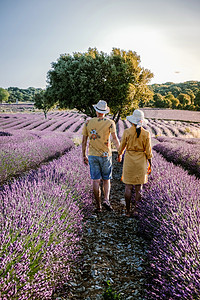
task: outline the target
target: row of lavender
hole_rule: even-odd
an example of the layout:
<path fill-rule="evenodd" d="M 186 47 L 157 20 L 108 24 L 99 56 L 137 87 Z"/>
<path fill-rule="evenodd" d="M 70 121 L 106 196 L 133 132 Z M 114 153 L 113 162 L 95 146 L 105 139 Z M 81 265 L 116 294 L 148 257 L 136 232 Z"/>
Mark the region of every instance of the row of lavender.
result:
<path fill-rule="evenodd" d="M 199 299 L 200 295 L 200 193 L 200 180 L 190 175 L 180 167 L 176 166 L 172 163 L 168 162 L 159 154 L 154 151 L 153 172 L 149 179 L 148 183 L 145 187 L 143 193 L 143 199 L 140 204 L 139 210 L 140 226 L 141 231 L 150 239 L 150 244 L 148 254 L 150 266 L 146 273 L 149 280 L 147 287 L 146 286 L 147 299 L 167 299 L 171 300 L 178 299 L 182 299 L 186 300 Z"/>
<path fill-rule="evenodd" d="M 4 182 L 13 176 L 14 176 L 31 169 L 32 168 L 38 167 L 41 162 L 45 162 L 51 158 L 60 156 L 74 146 L 71 135 L 66 133 L 58 132 L 45 132 L 37 131 L 11 130 L 8 132 L 0 132 L 1 136 L 0 137 L 0 183 Z"/>
<path fill-rule="evenodd" d="M 57 160 L 52 161 L 47 165 L 42 167 L 36 171 L 32 171 L 23 178 L 16 180 L 10 185 L 4 185 L 0 191 L 0 202 L 1 206 L 0 213 L 0 299 L 8 300 L 13 299 L 51 299 L 54 289 L 63 284 L 69 279 L 70 268 L 80 251 L 79 244 L 83 223 L 83 216 L 91 211 L 92 207 L 92 200 L 90 187 L 91 185 L 88 173 L 88 168 L 83 165 L 80 154 L 81 148 L 77 147 Z"/>
<path fill-rule="evenodd" d="M 47 119 L 44 118 L 42 114 L 38 113 L 27 113 L 19 114 L 21 113 L 13 114 L 0 114 L 0 129 L 8 130 L 15 129 L 13 130 L 21 129 L 26 130 L 49 131 L 54 131 L 65 132 L 67 131 L 80 133 L 84 124 L 86 116 L 78 113 L 69 111 L 70 112 L 53 112 L 49 114 Z"/>
<path fill-rule="evenodd" d="M 64 132 L 68 131 L 73 132 L 80 134 L 85 121 L 86 117 L 85 115 L 70 111 L 66 112 L 59 111 L 49 113 L 48 118 L 44 119 L 43 115 L 39 113 L 9 114 L 0 114 L 0 130 L 22 129 L 26 130 L 57 131 Z M 166 136 L 173 137 L 171 136 L 184 137 L 200 137 L 200 125 L 197 123 L 191 123 L 176 121 L 157 120 L 149 119 L 149 122 L 146 128 L 150 131 L 152 136 Z M 125 128 L 130 127 L 130 123 L 125 120 L 119 120 L 117 127 L 120 138 Z"/>
<path fill-rule="evenodd" d="M 199 179 L 200 177 L 200 139 L 192 139 L 174 138 L 162 137 L 158 137 L 157 139 L 160 143 L 157 144 L 152 148 L 163 155 L 167 160 L 172 162 L 176 164 L 179 164 L 184 168 L 189 171 L 190 174 L 195 174 Z"/>
<path fill-rule="evenodd" d="M 200 138 L 200 123 L 192 123 L 177 121 L 169 120 L 171 121 L 162 120 L 158 120 L 154 119 L 156 120 L 149 120 L 149 122 L 147 125 L 147 131 L 148 129 L 151 133 L 152 131 L 152 136 L 156 137 L 159 136 L 178 137 L 195 138 Z"/>

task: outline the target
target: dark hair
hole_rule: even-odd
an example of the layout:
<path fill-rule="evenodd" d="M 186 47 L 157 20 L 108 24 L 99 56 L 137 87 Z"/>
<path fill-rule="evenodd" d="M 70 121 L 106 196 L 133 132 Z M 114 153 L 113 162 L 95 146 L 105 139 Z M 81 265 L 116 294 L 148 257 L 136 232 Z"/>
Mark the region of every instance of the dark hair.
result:
<path fill-rule="evenodd" d="M 138 128 L 136 127 L 137 138 L 139 138 L 141 131 L 141 127 Z"/>

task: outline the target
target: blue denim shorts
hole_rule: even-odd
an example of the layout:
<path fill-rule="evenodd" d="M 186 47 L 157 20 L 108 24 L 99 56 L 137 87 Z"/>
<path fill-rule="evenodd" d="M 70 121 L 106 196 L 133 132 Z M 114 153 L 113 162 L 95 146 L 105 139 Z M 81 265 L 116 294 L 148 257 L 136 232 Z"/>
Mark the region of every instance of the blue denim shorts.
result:
<path fill-rule="evenodd" d="M 108 180 L 112 178 L 112 156 L 104 157 L 97 156 L 93 156 L 89 155 L 88 158 L 89 162 L 91 179 L 95 180 L 100 179 Z"/>

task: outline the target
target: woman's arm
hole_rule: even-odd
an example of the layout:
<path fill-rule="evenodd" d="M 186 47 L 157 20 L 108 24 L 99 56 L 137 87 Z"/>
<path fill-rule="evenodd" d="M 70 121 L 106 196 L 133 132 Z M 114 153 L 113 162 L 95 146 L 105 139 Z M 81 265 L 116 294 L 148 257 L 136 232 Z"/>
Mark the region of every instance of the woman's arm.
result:
<path fill-rule="evenodd" d="M 151 168 L 152 165 L 152 159 L 148 159 L 148 161 Z"/>
<path fill-rule="evenodd" d="M 126 135 L 127 134 L 123 133 L 120 145 L 118 151 L 118 162 L 121 162 L 122 160 L 122 154 L 124 153 L 126 146 Z"/>
<path fill-rule="evenodd" d="M 148 136 L 146 140 L 145 151 L 146 155 L 148 160 L 152 158 L 153 157 L 151 143 L 151 139 L 150 134 L 148 131 Z"/>

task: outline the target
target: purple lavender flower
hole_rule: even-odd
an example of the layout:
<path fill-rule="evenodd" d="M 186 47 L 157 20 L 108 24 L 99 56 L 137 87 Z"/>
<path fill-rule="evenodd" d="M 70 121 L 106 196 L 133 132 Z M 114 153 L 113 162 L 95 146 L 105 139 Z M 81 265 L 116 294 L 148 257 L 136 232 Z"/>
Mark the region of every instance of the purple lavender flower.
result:
<path fill-rule="evenodd" d="M 0 272 L 1 276 L 0 281 L 0 292 L 2 299 L 50 299 L 53 291 L 55 287 L 69 279 L 69 274 L 70 268 L 80 251 L 79 242 L 83 224 L 83 217 L 86 212 L 89 213 L 92 207 L 92 200 L 91 183 L 89 177 L 87 166 L 83 165 L 80 153 L 82 148 L 78 147 L 69 152 L 61 158 L 41 167 L 36 171 L 31 171 L 26 177 L 16 180 L 10 185 L 4 185 L 0 193 L 0 201 L 1 205 L 0 216 Z"/>
<path fill-rule="evenodd" d="M 200 234 L 199 230 L 200 218 L 200 180 L 190 175 L 180 167 L 176 166 L 172 163 L 168 162 L 159 154 L 154 151 L 153 172 L 144 188 L 142 200 L 139 207 L 140 213 L 140 227 L 141 231 L 150 241 L 148 254 L 149 260 L 148 276 L 150 280 L 146 290 L 147 295 L 147 299 L 198 299 L 200 292 L 200 255 Z"/>
<path fill-rule="evenodd" d="M 199 139 L 181 139 L 175 138 L 171 139 L 161 138 L 163 137 L 157 139 L 160 141 L 164 141 L 154 146 L 153 149 L 162 154 L 167 160 L 171 161 L 176 164 L 180 164 L 181 166 L 187 170 L 192 174 L 195 174 L 199 179 L 200 177 L 200 144 Z"/>

